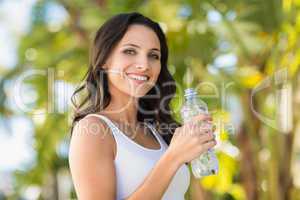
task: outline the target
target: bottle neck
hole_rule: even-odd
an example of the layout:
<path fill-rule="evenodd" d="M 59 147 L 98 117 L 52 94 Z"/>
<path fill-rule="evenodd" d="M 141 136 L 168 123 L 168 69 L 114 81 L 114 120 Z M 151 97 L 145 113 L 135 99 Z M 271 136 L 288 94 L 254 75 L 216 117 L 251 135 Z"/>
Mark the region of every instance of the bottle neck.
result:
<path fill-rule="evenodd" d="M 200 109 L 204 112 L 208 112 L 207 104 L 201 100 L 199 96 L 196 94 L 197 95 L 193 95 L 189 96 L 189 95 L 185 97 L 185 105 L 190 106 L 188 105 L 195 106 L 193 105 L 197 106 L 194 108 L 197 109 L 195 108 Z"/>
<path fill-rule="evenodd" d="M 189 104 L 196 103 L 197 101 L 197 96 L 196 95 L 192 95 L 190 96 L 186 96 L 185 99 L 186 103 Z"/>

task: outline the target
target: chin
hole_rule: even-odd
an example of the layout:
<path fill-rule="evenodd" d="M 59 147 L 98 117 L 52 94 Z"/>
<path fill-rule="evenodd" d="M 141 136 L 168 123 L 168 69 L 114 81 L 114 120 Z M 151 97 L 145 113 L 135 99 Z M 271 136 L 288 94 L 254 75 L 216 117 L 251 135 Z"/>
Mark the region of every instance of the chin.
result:
<path fill-rule="evenodd" d="M 127 94 L 128 94 L 133 97 L 137 97 L 136 98 L 145 96 L 148 92 L 150 89 L 146 87 L 142 87 L 142 88 L 140 87 L 138 87 L 133 89 L 129 88 L 128 87 Z"/>
<path fill-rule="evenodd" d="M 145 96 L 147 94 L 145 93 L 136 93 L 132 94 L 133 93 L 129 94 L 132 98 L 140 98 Z"/>

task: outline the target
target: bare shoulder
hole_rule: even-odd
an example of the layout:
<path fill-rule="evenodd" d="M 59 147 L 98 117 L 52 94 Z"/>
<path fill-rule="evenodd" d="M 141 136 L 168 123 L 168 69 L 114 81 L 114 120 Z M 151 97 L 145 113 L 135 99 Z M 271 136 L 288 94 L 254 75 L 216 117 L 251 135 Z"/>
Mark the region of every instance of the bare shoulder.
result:
<path fill-rule="evenodd" d="M 96 150 L 98 153 L 100 149 L 101 151 L 99 152 L 110 152 L 114 154 L 114 149 L 115 143 L 110 129 L 104 121 L 99 118 L 95 116 L 90 115 L 85 117 L 78 121 L 73 130 L 71 138 L 70 147 L 75 147 L 87 149 Z"/>
<path fill-rule="evenodd" d="M 88 116 L 78 121 L 78 122 L 75 126 L 71 138 L 69 152 L 69 165 L 73 181 L 77 195 L 79 199 L 114 199 L 115 191 L 115 177 L 114 154 L 113 146 L 114 144 L 114 140 L 109 128 L 102 120 L 94 116 Z M 103 180 L 108 180 L 110 181 L 103 182 Z"/>

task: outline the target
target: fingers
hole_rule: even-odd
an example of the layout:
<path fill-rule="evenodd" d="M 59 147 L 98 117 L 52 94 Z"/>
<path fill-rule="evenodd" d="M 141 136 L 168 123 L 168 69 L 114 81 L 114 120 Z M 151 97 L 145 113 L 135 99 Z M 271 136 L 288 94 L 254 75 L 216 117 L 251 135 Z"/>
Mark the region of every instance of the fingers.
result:
<path fill-rule="evenodd" d="M 201 147 L 203 151 L 203 152 L 208 150 L 209 149 L 213 148 L 216 144 L 216 141 L 214 140 L 212 141 L 210 141 L 205 143 L 201 145 Z"/>
<path fill-rule="evenodd" d="M 190 128 L 193 128 L 195 124 L 196 126 L 198 125 L 202 126 L 204 123 L 205 125 L 210 124 L 211 126 L 212 122 L 212 117 L 208 114 L 201 114 L 194 116 L 191 120 L 191 121 L 186 124 L 190 124 L 188 125 L 192 127 Z"/>
<path fill-rule="evenodd" d="M 191 135 L 199 135 L 207 133 L 212 133 L 214 132 L 213 128 L 213 124 L 210 122 L 202 122 L 204 123 L 199 124 L 201 123 L 196 124 L 194 123 L 189 124 L 189 125 L 186 129 L 187 131 L 191 133 Z"/>
<path fill-rule="evenodd" d="M 207 114 L 199 114 L 197 115 L 193 117 L 191 117 L 193 118 L 182 126 L 182 127 L 187 128 L 192 128 L 194 124 L 202 124 L 200 123 L 204 121 L 207 122 L 212 122 L 212 118 L 211 115 Z"/>
<path fill-rule="evenodd" d="M 215 125 L 213 124 L 211 115 L 207 114 L 199 114 L 195 116 L 189 121 L 189 122 L 180 127 L 180 131 L 177 131 L 185 135 L 186 134 L 188 134 L 192 136 L 197 135 L 199 135 L 207 133 L 213 133 L 216 129 Z"/>
<path fill-rule="evenodd" d="M 204 134 L 198 136 L 199 143 L 203 144 L 204 143 L 211 141 L 215 141 L 215 137 L 213 133 L 208 133 Z"/>

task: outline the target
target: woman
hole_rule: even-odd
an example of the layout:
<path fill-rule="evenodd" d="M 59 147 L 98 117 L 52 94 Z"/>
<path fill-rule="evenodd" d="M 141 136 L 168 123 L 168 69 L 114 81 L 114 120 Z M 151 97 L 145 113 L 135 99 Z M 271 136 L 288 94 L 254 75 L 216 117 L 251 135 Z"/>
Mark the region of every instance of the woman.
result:
<path fill-rule="evenodd" d="M 167 69 L 168 49 L 164 34 L 159 25 L 148 18 L 138 13 L 125 13 L 114 16 L 101 26 L 96 34 L 92 48 L 89 69 L 83 86 L 76 91 L 74 95 L 83 90 L 87 90 L 87 96 L 75 111 L 69 155 L 69 163 L 77 197 L 84 200 L 112 200 L 116 199 L 139 200 L 156 200 L 160 199 L 169 200 L 182 200 L 190 185 L 192 199 L 201 199 L 199 188 L 199 182 L 190 174 L 186 164 L 216 144 L 212 132 L 199 129 L 198 121 L 211 121 L 210 116 L 200 115 L 195 117 L 191 122 L 181 126 L 171 117 L 169 105 L 171 99 L 174 95 L 176 89 L 174 80 Z"/>

